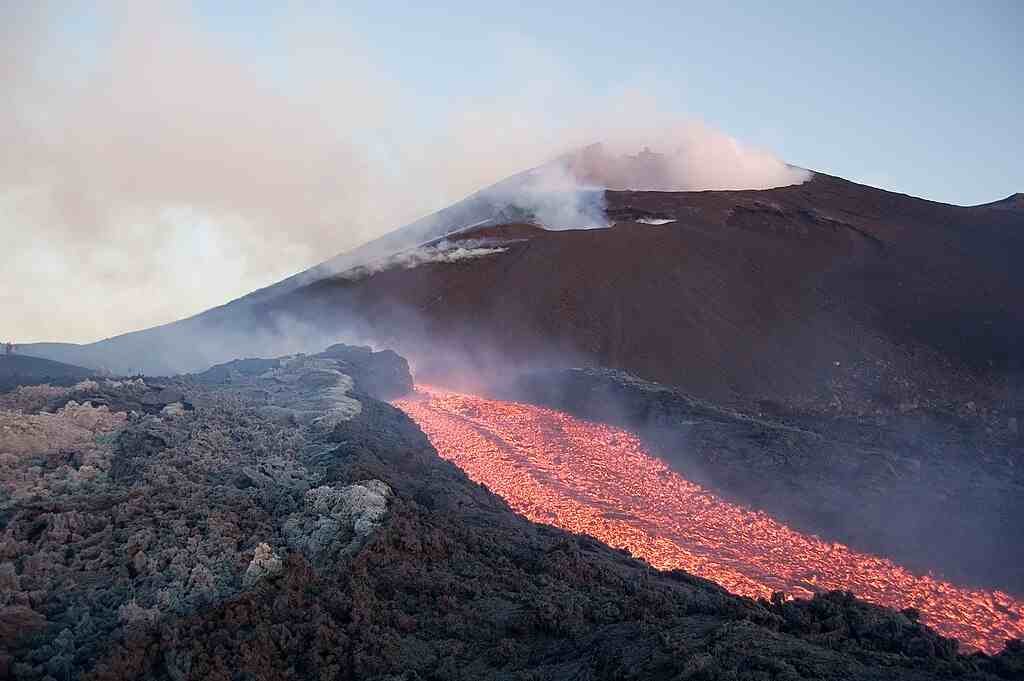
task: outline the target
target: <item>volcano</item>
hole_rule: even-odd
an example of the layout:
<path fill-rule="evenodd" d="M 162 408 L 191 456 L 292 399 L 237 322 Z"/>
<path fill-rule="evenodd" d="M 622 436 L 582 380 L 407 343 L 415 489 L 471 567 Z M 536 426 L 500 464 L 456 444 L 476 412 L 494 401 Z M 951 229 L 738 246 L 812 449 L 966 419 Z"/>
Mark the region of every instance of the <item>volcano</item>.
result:
<path fill-rule="evenodd" d="M 681 191 L 671 181 L 677 161 L 646 150 L 613 163 L 599 146 L 509 178 L 448 208 L 264 289 L 186 320 L 85 345 L 35 344 L 25 351 L 77 365 L 168 374 L 195 372 L 226 360 L 310 351 L 340 339 L 394 349 L 410 361 L 417 381 L 436 385 L 415 395 L 394 354 L 347 347 L 341 365 L 330 354 L 242 360 L 174 379 L 174 401 L 158 406 L 167 419 L 185 414 L 184 389 L 214 384 L 261 402 L 274 390 L 328 388 L 329 404 L 262 405 L 259 417 L 293 426 L 304 417 L 317 427 L 356 418 L 364 407 L 346 392 L 350 386 L 401 385 L 385 392 L 426 434 L 437 453 L 486 486 L 525 518 L 597 538 L 663 569 L 683 569 L 782 609 L 788 596 L 815 597 L 837 588 L 922 621 L 976 649 L 996 653 L 1005 638 L 1019 636 L 1024 578 L 1024 448 L 1020 429 L 1024 342 L 1024 276 L 1014 261 L 1024 246 L 1024 208 L 1019 195 L 973 208 L 944 205 L 789 167 L 792 184 L 772 188 Z M 344 494 L 382 495 L 376 443 L 348 478 L 374 483 Z M 341 450 L 302 453 L 330 468 L 355 451 L 344 436 Z M 425 477 L 413 503 L 429 511 L 443 494 Z M 257 569 L 275 557 L 269 543 L 252 557 Z M 354 422 L 376 438 L 385 432 L 372 420 Z M 306 368 L 300 377 L 283 370 L 295 362 Z M 117 452 L 146 448 L 117 441 Z"/>
<path fill-rule="evenodd" d="M 339 340 L 392 348 L 410 360 L 418 380 L 484 394 L 525 371 L 588 367 L 614 370 L 741 416 L 727 424 L 688 408 L 657 435 L 651 449 L 681 473 L 738 502 L 767 511 L 798 528 L 967 583 L 1024 594 L 1024 537 L 1017 519 L 1024 511 L 1022 422 L 1024 418 L 1024 271 L 1015 264 L 1024 247 L 1024 204 L 1019 195 L 975 207 L 952 206 L 872 188 L 829 175 L 790 168 L 793 185 L 757 190 L 671 191 L 672 159 L 645 150 L 612 163 L 602 147 L 592 147 L 500 182 L 440 211 L 265 289 L 188 319 L 88 345 L 36 344 L 25 352 L 78 365 L 160 374 L 194 371 L 237 357 L 312 351 Z M 577 394 L 566 403 L 546 399 L 550 406 L 572 410 L 581 405 Z M 648 428 L 644 421 L 612 419 L 628 428 Z"/>
<path fill-rule="evenodd" d="M 504 253 L 454 264 L 436 263 L 414 268 L 396 267 L 354 280 L 341 275 L 319 279 L 259 305 L 257 317 L 271 318 L 283 311 L 309 326 L 325 319 L 396 346 L 426 371 L 450 372 L 447 360 L 472 373 L 498 365 L 577 364 L 618 368 L 724 403 L 777 403 L 785 407 L 866 414 L 917 405 L 966 403 L 993 405 L 1006 398 L 1006 373 L 1019 371 L 1024 325 L 1024 310 L 1016 303 L 1024 292 L 1024 279 L 1013 258 L 1024 245 L 1024 211 L 999 205 L 962 209 L 891 194 L 818 174 L 807 184 L 762 191 L 680 193 L 619 191 L 605 193 L 610 229 L 553 231 L 526 224 L 489 225 L 456 235 L 458 241 L 485 239 L 503 245 Z"/>
<path fill-rule="evenodd" d="M 614 165 L 599 147 L 517 175 L 447 208 L 268 288 L 185 320 L 83 346 L 43 344 L 26 347 L 26 352 L 79 365 L 165 374 L 193 371 L 236 357 L 307 351 L 340 339 L 391 348 L 409 359 L 419 380 L 482 394 L 527 370 L 590 367 L 613 369 L 739 415 L 726 426 L 690 409 L 667 427 L 673 434 L 651 448 L 683 474 L 740 503 L 768 511 L 799 528 L 972 584 L 1024 593 L 1019 518 L 1024 497 L 1021 387 L 1024 382 L 1024 273 L 1014 260 L 1024 249 L 1024 208 L 1019 195 L 976 207 L 951 206 L 876 189 L 821 173 L 792 169 L 795 184 L 760 190 L 670 191 L 659 180 L 673 160 L 645 150 Z M 661 191 L 600 188 L 652 185 Z"/>
<path fill-rule="evenodd" d="M 951 206 L 875 189 L 817 172 L 805 183 L 763 190 L 689 192 L 601 190 L 586 184 L 574 186 L 570 217 L 554 212 L 561 224 L 542 224 L 538 218 L 558 196 L 540 191 L 536 170 L 510 178 L 451 207 L 265 289 L 183 321 L 86 345 L 40 344 L 25 347 L 28 353 L 80 365 L 125 370 L 139 367 L 152 374 L 199 370 L 242 353 L 255 355 L 317 347 L 338 336 L 394 348 L 410 358 L 427 379 L 458 369 L 464 376 L 536 365 L 593 365 L 621 369 L 719 402 L 858 414 L 970 403 L 1013 410 L 1024 348 L 1024 275 L 1014 260 L 1024 247 L 1024 211 L 1019 196 L 976 207 Z M 581 229 L 605 220 L 606 229 Z"/>

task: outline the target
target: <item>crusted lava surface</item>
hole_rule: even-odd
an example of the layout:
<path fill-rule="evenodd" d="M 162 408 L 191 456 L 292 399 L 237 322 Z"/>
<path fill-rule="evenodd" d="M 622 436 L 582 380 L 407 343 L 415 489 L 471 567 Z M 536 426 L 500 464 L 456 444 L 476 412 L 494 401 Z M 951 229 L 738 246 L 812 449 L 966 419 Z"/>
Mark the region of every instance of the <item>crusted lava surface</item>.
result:
<path fill-rule="evenodd" d="M 2 396 L 0 444 L 0 676 L 24 679 L 278 679 L 499 679 L 818 678 L 841 679 L 1018 678 L 1024 666 L 1024 647 L 1015 642 L 997 656 L 958 654 L 954 643 L 920 624 L 915 613 L 879 609 L 838 591 L 797 601 L 747 599 L 683 572 L 661 572 L 587 537 L 531 523 L 437 455 L 425 436 L 402 412 L 379 400 L 397 398 L 412 386 L 407 367 L 398 355 L 336 345 L 320 355 L 237 361 L 194 376 L 124 381 L 86 381 L 72 387 L 23 387 Z"/>

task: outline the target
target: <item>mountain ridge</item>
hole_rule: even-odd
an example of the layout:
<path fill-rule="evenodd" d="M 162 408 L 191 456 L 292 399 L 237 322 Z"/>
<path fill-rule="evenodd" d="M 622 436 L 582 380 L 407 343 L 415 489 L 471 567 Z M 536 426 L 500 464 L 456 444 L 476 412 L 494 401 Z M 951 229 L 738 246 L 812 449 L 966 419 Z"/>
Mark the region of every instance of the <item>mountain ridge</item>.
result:
<path fill-rule="evenodd" d="M 116 360 L 159 374 L 200 369 L 238 354 L 263 355 L 324 345 L 339 339 L 396 347 L 413 357 L 432 354 L 415 344 L 475 353 L 471 337 L 459 339 L 455 326 L 469 333 L 477 318 L 505 314 L 533 319 L 520 338 L 548 340 L 560 362 L 609 365 L 721 400 L 743 390 L 761 400 L 778 391 L 790 396 L 828 381 L 829 364 L 863 361 L 859 344 L 834 338 L 834 351 L 812 347 L 811 358 L 831 351 L 836 357 L 815 359 L 819 377 L 808 375 L 807 363 L 782 356 L 753 362 L 779 362 L 801 379 L 787 388 L 780 377 L 764 383 L 746 381 L 738 364 L 716 378 L 675 358 L 671 343 L 615 351 L 632 336 L 620 311 L 618 331 L 601 330 L 598 320 L 575 332 L 540 308 L 558 307 L 541 282 L 557 280 L 565 270 L 577 270 L 582 278 L 575 284 L 603 290 L 612 272 L 616 286 L 628 288 L 635 275 L 617 266 L 604 247 L 627 259 L 637 247 L 651 250 L 634 263 L 652 291 L 671 289 L 689 296 L 687 308 L 674 307 L 681 340 L 714 364 L 751 362 L 742 356 L 772 343 L 785 356 L 776 334 L 792 335 L 791 322 L 809 325 L 805 333 L 834 337 L 843 333 L 860 335 L 873 363 L 911 363 L 932 376 L 918 393 L 958 394 L 938 373 L 940 364 L 956 383 L 964 373 L 998 381 L 1020 363 L 1024 321 L 1011 304 L 1024 289 L 1011 255 L 1024 249 L 1022 217 L 995 204 L 969 207 L 953 206 L 861 185 L 817 172 L 808 182 L 771 189 L 686 192 L 604 191 L 602 195 L 611 229 L 540 232 L 499 256 L 456 264 L 437 263 L 380 271 L 355 282 L 331 278 L 348 266 L 407 243 L 416 246 L 471 227 L 451 240 L 510 237 L 508 224 L 524 217 L 492 202 L 494 187 L 379 239 L 271 286 L 186 319 L 83 346 L 29 345 L 26 350 L 61 361 L 117 369 Z M 450 314 L 426 304 L 432 289 L 467 298 L 465 309 Z M 968 375 L 967 399 L 994 405 L 999 386 L 982 386 Z M 535 289 L 525 311 L 510 303 L 502 289 L 515 286 Z M 563 291 L 595 319 L 610 311 L 588 301 L 586 292 Z M 498 338 L 492 353 L 517 363 L 523 353 Z M 653 302 L 625 297 L 617 305 L 657 314 Z M 708 343 L 732 343 L 727 356 L 709 349 Z M 484 334 L 501 336 L 500 323 L 492 320 Z M 421 330 L 403 342 L 398 336 L 409 326 Z M 887 390 L 874 375 L 869 391 Z M 732 336 L 747 337 L 747 345 L 726 342 Z M 535 270 L 501 269 L 526 262 Z M 735 383 L 724 392 L 711 383 Z M 677 271 L 684 260 L 692 275 Z M 665 333 L 651 326 L 648 337 Z"/>

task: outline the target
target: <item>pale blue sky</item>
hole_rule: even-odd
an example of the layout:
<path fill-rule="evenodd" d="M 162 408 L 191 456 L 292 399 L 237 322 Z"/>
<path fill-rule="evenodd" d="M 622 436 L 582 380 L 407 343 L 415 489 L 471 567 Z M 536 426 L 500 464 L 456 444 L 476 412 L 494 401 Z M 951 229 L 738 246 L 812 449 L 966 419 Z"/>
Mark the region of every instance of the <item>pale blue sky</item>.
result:
<path fill-rule="evenodd" d="M 638 1 L 618 3 L 450 3 L 445 7 L 399 2 L 349 2 L 333 11 L 363 40 L 374 62 L 417 96 L 425 111 L 442 110 L 452 98 L 503 92 L 503 57 L 494 40 L 516 35 L 561 64 L 588 93 L 599 94 L 631 82 L 657 82 L 660 104 L 701 118 L 746 142 L 766 147 L 792 163 L 933 199 L 970 205 L 1024 190 L 1024 150 L 1020 124 L 1024 117 L 1024 3 L 1014 0 L 983 2 L 887 2 L 675 3 Z M 211 29 L 272 57 L 272 42 L 264 42 L 266 27 L 280 20 L 284 11 L 247 3 L 203 3 L 197 7 Z"/>

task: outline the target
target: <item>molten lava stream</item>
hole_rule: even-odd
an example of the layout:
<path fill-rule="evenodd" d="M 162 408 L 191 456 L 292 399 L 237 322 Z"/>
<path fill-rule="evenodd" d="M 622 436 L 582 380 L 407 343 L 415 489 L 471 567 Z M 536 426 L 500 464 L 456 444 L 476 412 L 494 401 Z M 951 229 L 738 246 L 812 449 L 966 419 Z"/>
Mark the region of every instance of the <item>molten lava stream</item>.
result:
<path fill-rule="evenodd" d="M 532 520 L 591 535 L 612 546 L 626 549 L 659 569 L 680 569 L 717 582 L 734 593 L 752 597 L 767 597 L 775 590 L 806 597 L 817 591 L 845 589 L 868 601 L 898 609 L 912 607 L 921 611 L 922 620 L 945 635 L 956 637 L 967 646 L 995 653 L 1007 638 L 1024 637 L 1024 604 L 1005 593 L 962 588 L 929 576 L 915 575 L 888 560 L 797 532 L 763 514 L 726 502 L 679 476 L 646 452 L 636 437 L 622 430 L 573 418 L 566 414 L 525 404 L 497 401 L 420 385 L 417 397 L 395 401 L 422 429 L 441 455 L 508 501 L 512 508 Z"/>

